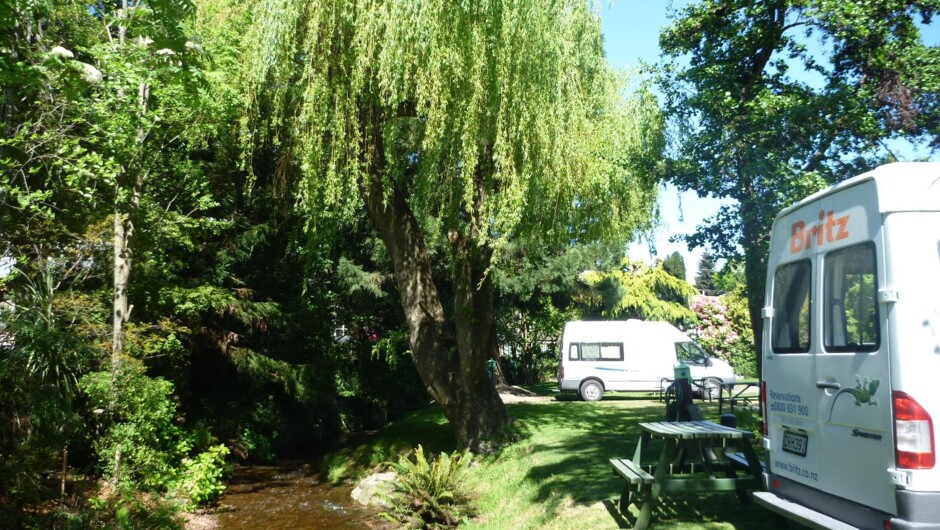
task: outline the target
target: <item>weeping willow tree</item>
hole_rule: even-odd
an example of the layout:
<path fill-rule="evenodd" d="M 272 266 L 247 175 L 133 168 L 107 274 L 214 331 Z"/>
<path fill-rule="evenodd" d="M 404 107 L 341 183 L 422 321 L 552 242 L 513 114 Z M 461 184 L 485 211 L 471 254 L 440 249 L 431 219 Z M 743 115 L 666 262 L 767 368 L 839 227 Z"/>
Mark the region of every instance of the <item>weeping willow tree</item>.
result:
<path fill-rule="evenodd" d="M 508 241 L 560 245 L 602 240 L 622 243 L 651 222 L 663 140 L 661 116 L 651 95 L 639 89 L 626 98 L 626 78 L 614 72 L 604 58 L 597 8 L 584 0 L 481 0 L 472 2 L 395 0 L 258 0 L 245 60 L 249 99 L 245 138 L 279 146 L 284 165 L 296 167 L 302 176 L 296 192 L 297 206 L 307 213 L 312 228 L 366 212 L 388 250 L 410 333 L 411 353 L 420 376 L 454 428 L 459 443 L 480 451 L 510 419 L 484 367 L 495 342 L 492 271 L 499 266 Z M 446 311 L 432 273 L 431 254 L 448 261 L 454 295 L 454 311 Z"/>

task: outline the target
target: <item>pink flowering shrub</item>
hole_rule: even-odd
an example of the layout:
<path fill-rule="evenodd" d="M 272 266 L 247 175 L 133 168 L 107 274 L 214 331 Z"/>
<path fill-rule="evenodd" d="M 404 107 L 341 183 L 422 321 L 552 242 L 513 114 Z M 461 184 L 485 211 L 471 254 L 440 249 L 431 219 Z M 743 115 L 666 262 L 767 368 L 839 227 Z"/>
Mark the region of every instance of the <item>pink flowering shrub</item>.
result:
<path fill-rule="evenodd" d="M 698 320 L 695 331 L 695 336 L 700 345 L 713 355 L 730 363 L 738 374 L 750 377 L 756 376 L 756 355 L 753 348 L 753 334 L 750 327 L 746 300 L 740 295 L 726 295 L 721 297 L 703 296 L 697 297 L 692 301 L 691 308 Z"/>

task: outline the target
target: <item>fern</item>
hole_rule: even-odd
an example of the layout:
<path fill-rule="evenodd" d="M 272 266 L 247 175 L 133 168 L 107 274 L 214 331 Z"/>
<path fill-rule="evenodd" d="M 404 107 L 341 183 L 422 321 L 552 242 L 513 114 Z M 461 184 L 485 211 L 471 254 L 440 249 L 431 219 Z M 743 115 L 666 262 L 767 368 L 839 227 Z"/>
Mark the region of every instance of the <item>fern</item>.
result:
<path fill-rule="evenodd" d="M 393 484 L 393 491 L 387 500 L 390 507 L 383 515 L 388 519 L 408 529 L 441 529 L 454 528 L 463 520 L 472 515 L 471 499 L 462 486 L 463 480 L 467 473 L 470 460 L 467 453 L 441 454 L 431 461 L 426 458 L 422 446 L 418 445 L 415 451 L 413 460 L 407 456 L 401 458 L 399 462 L 391 466 L 399 476 Z"/>

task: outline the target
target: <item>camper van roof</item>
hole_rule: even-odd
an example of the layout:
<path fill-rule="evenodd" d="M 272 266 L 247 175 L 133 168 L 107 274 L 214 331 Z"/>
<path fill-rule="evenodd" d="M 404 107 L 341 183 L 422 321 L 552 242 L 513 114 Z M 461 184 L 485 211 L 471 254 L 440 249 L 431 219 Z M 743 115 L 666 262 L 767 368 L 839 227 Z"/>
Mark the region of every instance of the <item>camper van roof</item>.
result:
<path fill-rule="evenodd" d="M 812 202 L 839 191 L 872 179 L 876 183 L 879 195 L 879 209 L 881 213 L 904 211 L 940 211 L 940 162 L 906 162 L 882 165 L 867 173 L 848 179 L 816 193 L 784 209 L 777 215 L 778 219 Z"/>

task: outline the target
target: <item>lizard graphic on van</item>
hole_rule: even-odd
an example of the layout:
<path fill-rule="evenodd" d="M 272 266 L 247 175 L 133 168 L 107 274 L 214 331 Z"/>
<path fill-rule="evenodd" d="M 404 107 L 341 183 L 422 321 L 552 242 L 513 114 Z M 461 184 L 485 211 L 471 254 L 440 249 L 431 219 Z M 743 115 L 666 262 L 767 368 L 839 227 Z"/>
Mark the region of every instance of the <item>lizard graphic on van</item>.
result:
<path fill-rule="evenodd" d="M 829 416 L 829 421 L 831 421 L 834 407 L 839 397 L 844 394 L 852 394 L 855 400 L 855 406 L 860 407 L 864 404 L 871 406 L 878 406 L 879 402 L 875 395 L 880 383 L 880 379 L 872 379 L 866 375 L 863 380 L 860 375 L 856 375 L 856 386 L 853 388 L 843 388 L 833 398 Z"/>

